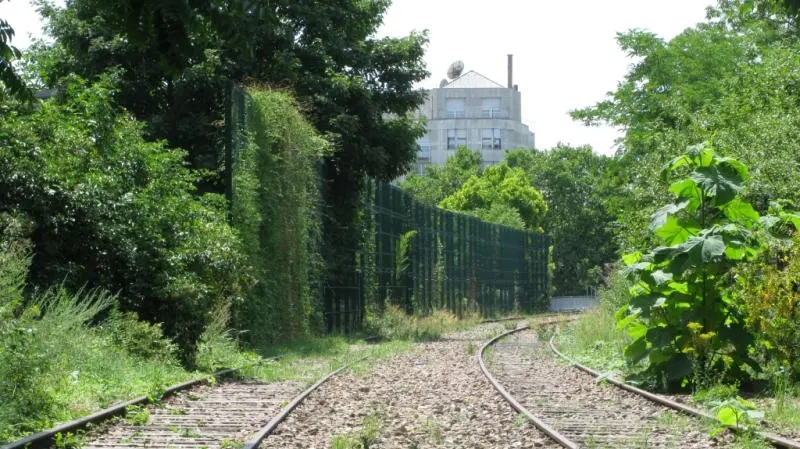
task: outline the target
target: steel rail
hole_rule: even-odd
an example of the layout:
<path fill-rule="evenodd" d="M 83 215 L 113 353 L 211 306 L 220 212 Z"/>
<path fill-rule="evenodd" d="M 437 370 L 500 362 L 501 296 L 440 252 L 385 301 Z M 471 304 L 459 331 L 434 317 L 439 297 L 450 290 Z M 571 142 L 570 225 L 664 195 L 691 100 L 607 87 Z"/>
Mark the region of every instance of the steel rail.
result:
<path fill-rule="evenodd" d="M 559 351 L 555 346 L 554 342 L 555 336 L 552 336 L 549 342 L 550 347 L 553 352 L 576 368 L 589 374 L 595 377 L 603 377 L 603 379 L 616 386 L 625 390 L 644 397 L 654 402 L 685 414 L 710 420 L 715 422 L 719 422 L 716 416 L 709 413 L 677 402 L 641 389 L 609 376 L 605 376 L 599 372 L 581 364 Z M 791 440 L 770 432 L 755 431 L 754 433 L 774 445 L 778 447 L 793 449 L 800 449 L 800 442 Z M 739 431 L 747 431 L 748 429 L 738 426 L 729 426 L 732 430 Z"/>
<path fill-rule="evenodd" d="M 139 396 L 139 397 L 114 405 L 84 417 L 61 424 L 53 428 L 36 433 L 22 439 L 0 446 L 0 449 L 46 449 L 52 446 L 57 435 L 82 430 L 116 416 L 125 416 L 128 407 L 135 405 L 143 405 L 152 402 L 150 396 Z M 280 356 L 262 360 L 254 364 L 236 368 L 223 369 L 205 377 L 187 381 L 169 387 L 162 393 L 160 400 L 169 397 L 178 392 L 203 384 L 210 383 L 210 379 L 218 380 L 232 376 L 237 371 L 257 365 L 265 362 L 278 360 Z"/>
<path fill-rule="evenodd" d="M 580 446 L 575 442 L 569 439 L 536 417 L 516 400 L 494 377 L 488 370 L 485 364 L 483 355 L 487 348 L 502 338 L 517 332 L 524 330 L 529 329 L 530 325 L 525 325 L 498 335 L 493 338 L 484 344 L 477 355 L 479 365 L 483 373 L 494 388 L 516 411 L 523 414 L 533 423 L 535 427 L 543 432 L 562 446 L 569 449 L 579 449 Z M 548 324 L 553 324 L 556 322 L 550 322 L 546 323 L 536 323 L 541 325 Z"/>
<path fill-rule="evenodd" d="M 282 408 L 280 412 L 263 428 L 243 445 L 241 449 L 256 449 L 265 438 L 272 433 L 283 420 L 309 395 L 326 382 L 337 374 L 350 366 L 350 364 L 346 364 L 320 379 L 314 384 L 292 400 L 289 404 Z M 352 363 L 353 364 L 358 363 L 368 357 L 364 357 Z"/>

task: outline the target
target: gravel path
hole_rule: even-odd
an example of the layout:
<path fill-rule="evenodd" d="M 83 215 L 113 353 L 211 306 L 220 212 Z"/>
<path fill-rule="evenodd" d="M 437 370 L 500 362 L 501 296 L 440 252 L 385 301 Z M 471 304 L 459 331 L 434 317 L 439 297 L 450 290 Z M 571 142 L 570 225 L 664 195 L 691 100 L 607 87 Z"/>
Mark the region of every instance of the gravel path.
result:
<path fill-rule="evenodd" d="M 544 342 L 540 342 L 535 331 L 523 331 L 503 339 L 492 350 L 490 370 L 504 387 L 532 413 L 572 440 L 586 447 L 609 448 L 702 448 L 726 446 L 727 442 L 710 440 L 707 427 L 701 422 L 655 404 L 645 399 L 609 384 L 599 383 L 592 377 L 557 360 Z"/>
<path fill-rule="evenodd" d="M 370 449 L 383 448 L 551 448 L 558 447 L 513 410 L 492 388 L 478 368 L 475 353 L 484 342 L 504 329 L 503 324 L 493 323 L 480 326 L 470 331 L 451 335 L 441 341 L 423 344 L 414 353 L 401 355 L 382 361 L 369 373 L 363 376 L 347 372 L 333 378 L 310 396 L 262 443 L 261 448 L 329 449 L 337 441 L 367 439 Z"/>
<path fill-rule="evenodd" d="M 283 382 L 268 384 L 250 381 L 225 382 L 214 387 L 200 386 L 168 398 L 159 406 L 149 406 L 146 413 L 135 413 L 126 420 L 84 445 L 83 449 L 136 448 L 208 448 L 235 447 L 235 442 L 244 440 L 264 426 L 280 409 L 303 389 L 303 384 L 296 382 Z"/>

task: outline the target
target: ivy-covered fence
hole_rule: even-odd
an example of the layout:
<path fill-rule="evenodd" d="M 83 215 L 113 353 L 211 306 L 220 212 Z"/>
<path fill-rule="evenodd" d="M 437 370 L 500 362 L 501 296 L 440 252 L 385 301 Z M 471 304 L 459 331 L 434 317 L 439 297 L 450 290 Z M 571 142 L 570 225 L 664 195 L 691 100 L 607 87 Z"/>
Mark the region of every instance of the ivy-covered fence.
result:
<path fill-rule="evenodd" d="M 361 248 L 354 250 L 351 282 L 325 288 L 325 315 L 329 330 L 347 330 L 359 327 L 367 311 L 379 312 L 389 301 L 404 308 L 410 313 L 426 314 L 435 309 L 446 309 L 459 316 L 469 312 L 479 312 L 486 317 L 515 311 L 528 312 L 546 310 L 549 304 L 548 289 L 548 257 L 550 238 L 542 234 L 518 230 L 485 222 L 473 217 L 426 205 L 397 187 L 378 182 L 370 182 L 365 193 L 361 225 L 363 238 Z"/>
<path fill-rule="evenodd" d="M 446 309 L 459 316 L 472 311 L 488 316 L 515 311 L 530 312 L 548 308 L 548 253 L 551 240 L 545 235 L 517 230 L 423 204 L 395 186 L 368 181 L 357 222 L 344 224 L 360 231 L 360 244 L 335 257 L 338 267 L 320 266 L 320 218 L 324 184 L 319 181 L 319 161 L 325 152 L 325 144 L 302 119 L 289 95 L 273 92 L 246 91 L 235 86 L 229 90 L 229 106 L 226 119 L 226 166 L 233 223 L 240 232 L 254 270 L 255 284 L 233 308 L 234 325 L 247 331 L 250 340 L 265 342 L 287 335 L 295 336 L 321 326 L 332 332 L 347 332 L 361 328 L 368 311 L 378 313 L 390 302 L 402 307 L 410 313 L 427 314 L 436 309 Z"/>

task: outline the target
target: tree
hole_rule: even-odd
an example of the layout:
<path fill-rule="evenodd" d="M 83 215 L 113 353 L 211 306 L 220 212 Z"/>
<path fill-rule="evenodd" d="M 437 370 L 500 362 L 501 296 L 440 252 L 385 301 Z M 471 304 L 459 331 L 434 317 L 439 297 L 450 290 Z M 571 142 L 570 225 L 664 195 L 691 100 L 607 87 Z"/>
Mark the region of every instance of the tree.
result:
<path fill-rule="evenodd" d="M 487 220 L 521 229 L 540 231 L 544 216 L 547 210 L 547 206 L 541 194 L 534 188 L 523 170 L 502 163 L 487 168 L 481 176 L 473 176 L 457 191 L 441 201 L 439 206 L 445 209 L 464 212 Z"/>
<path fill-rule="evenodd" d="M 400 187 L 410 192 L 417 199 L 430 204 L 437 204 L 445 198 L 459 190 L 464 183 L 473 176 L 480 176 L 483 170 L 482 165 L 483 161 L 480 152 L 471 150 L 465 147 L 459 147 L 452 156 L 448 158 L 443 166 L 435 165 L 426 165 L 424 175 L 410 174 L 405 181 L 400 183 Z"/>
<path fill-rule="evenodd" d="M 548 206 L 543 224 L 544 232 L 553 238 L 553 259 L 555 266 L 553 283 L 559 295 L 584 294 L 587 287 L 597 287 L 605 264 L 616 260 L 616 246 L 613 240 L 613 223 L 615 218 L 608 208 L 617 198 L 616 189 L 611 186 L 609 178 L 613 161 L 609 158 L 594 154 L 589 146 L 575 148 L 559 145 L 549 151 L 542 151 L 522 149 L 508 152 L 505 158 L 509 166 L 523 169 L 534 187 L 541 192 Z"/>
<path fill-rule="evenodd" d="M 799 167 L 800 160 L 795 130 L 797 117 L 796 71 L 800 41 L 792 17 L 775 1 L 722 0 L 716 8 L 709 9 L 707 22 L 689 29 L 667 42 L 648 32 L 637 30 L 618 35 L 620 46 L 636 59 L 625 79 L 607 99 L 589 108 L 573 111 L 573 117 L 587 124 L 606 123 L 626 129 L 618 155 L 619 173 L 617 185 L 624 193 L 616 209 L 619 245 L 623 251 L 631 251 L 655 244 L 652 236 L 642 224 L 658 205 L 667 201 L 659 174 L 664 164 L 678 155 L 678 149 L 699 141 L 710 141 L 720 154 L 735 157 L 752 168 L 753 178 L 744 194 L 755 201 L 757 209 L 766 211 L 767 197 L 797 199 L 798 185 L 791 173 Z"/>
<path fill-rule="evenodd" d="M 23 80 L 16 72 L 12 64 L 12 60 L 21 57 L 21 52 L 9 44 L 14 36 L 14 30 L 6 20 L 0 18 L 0 101 L 2 98 L 3 86 L 11 96 L 27 101 L 33 100 L 33 96 Z M 1 3 L 5 0 L 0 0 Z"/>
<path fill-rule="evenodd" d="M 424 101 L 424 93 L 413 86 L 428 76 L 423 59 L 427 36 L 421 32 L 398 38 L 378 38 L 374 36 L 390 3 L 386 0 L 334 0 L 323 3 L 280 0 L 270 2 L 230 1 L 141 1 L 69 0 L 64 10 L 46 4 L 41 10 L 49 21 L 49 31 L 58 40 L 51 52 L 53 62 L 43 67 L 42 79 L 51 86 L 72 72 L 92 80 L 114 66 L 123 69 L 117 99 L 120 104 L 148 123 L 149 138 L 166 139 L 171 146 L 187 149 L 192 166 L 212 172 L 199 187 L 201 191 L 222 192 L 226 187 L 220 173 L 223 165 L 225 92 L 229 80 L 291 90 L 318 131 L 332 143 L 333 153 L 324 159 L 322 174 L 326 202 L 322 209 L 328 282 L 335 284 L 351 267 L 352 249 L 358 247 L 357 214 L 366 177 L 390 181 L 407 172 L 416 156 L 416 139 L 424 133 L 424 126 L 409 114 Z"/>

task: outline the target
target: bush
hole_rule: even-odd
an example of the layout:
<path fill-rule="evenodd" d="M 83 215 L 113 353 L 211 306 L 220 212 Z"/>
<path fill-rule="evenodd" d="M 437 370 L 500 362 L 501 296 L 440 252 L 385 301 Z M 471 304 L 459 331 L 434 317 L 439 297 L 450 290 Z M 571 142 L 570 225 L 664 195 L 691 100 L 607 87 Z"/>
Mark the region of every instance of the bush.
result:
<path fill-rule="evenodd" d="M 459 322 L 459 318 L 446 310 L 435 310 L 430 316 L 415 316 L 406 314 L 400 307 L 393 305 L 388 305 L 382 314 L 368 314 L 365 325 L 365 332 L 372 336 L 377 336 L 387 340 L 428 341 L 434 341 L 440 339 L 443 333 L 455 328 Z"/>
<path fill-rule="evenodd" d="M 44 103 L 36 110 L 10 110 L 0 124 L 0 146 L 4 152 L 0 162 L 0 212 L 14 213 L 31 223 L 30 236 L 35 256 L 32 261 L 30 279 L 33 285 L 43 288 L 63 282 L 64 288 L 76 292 L 80 287 L 101 288 L 118 294 L 121 310 L 138 312 L 139 317 L 154 323 L 163 323 L 164 332 L 178 342 L 188 362 L 210 313 L 220 305 L 241 300 L 246 283 L 247 272 L 237 233 L 227 224 L 226 203 L 220 195 L 197 195 L 194 185 L 199 175 L 184 166 L 185 152 L 165 147 L 162 142 L 146 142 L 142 125 L 113 104 L 115 76 L 109 73 L 93 85 L 76 78 L 66 80 L 60 88 L 58 98 Z"/>
<path fill-rule="evenodd" d="M 28 296 L 24 294 L 24 283 L 30 259 L 26 243 L 7 238 L 6 233 L 0 232 L 0 287 L 3 293 L 0 297 L 0 444 L 17 439 L 68 420 L 83 416 L 116 402 L 144 394 L 158 395 L 165 386 L 188 378 L 190 374 L 181 369 L 176 358 L 170 355 L 169 344 L 161 335 L 158 327 L 135 321 L 130 314 L 114 318 L 112 326 L 90 327 L 104 311 L 115 306 L 115 298 L 103 292 L 80 290 L 73 295 L 60 286 Z M 148 350 L 160 359 L 148 359 L 120 347 L 119 341 L 127 341 L 130 347 L 133 336 L 143 339 L 133 346 L 134 351 Z M 120 340 L 122 334 L 130 338 Z"/>
<path fill-rule="evenodd" d="M 736 297 L 742 310 L 747 319 L 748 328 L 761 337 L 762 349 L 771 362 L 776 363 L 790 370 L 789 375 L 796 380 L 800 380 L 800 310 L 798 306 L 800 302 L 800 234 L 795 234 L 788 249 L 783 245 L 775 245 L 755 262 L 746 265 L 736 271 Z"/>

